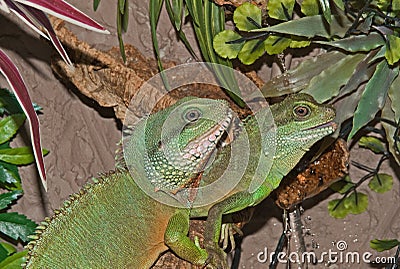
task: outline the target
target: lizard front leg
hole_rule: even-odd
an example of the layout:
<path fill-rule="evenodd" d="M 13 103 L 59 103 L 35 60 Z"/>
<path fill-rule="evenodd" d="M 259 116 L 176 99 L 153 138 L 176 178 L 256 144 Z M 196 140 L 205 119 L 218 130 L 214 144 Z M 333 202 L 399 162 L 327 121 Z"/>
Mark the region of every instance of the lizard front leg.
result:
<path fill-rule="evenodd" d="M 206 262 L 208 255 L 205 249 L 203 249 L 199 246 L 198 242 L 194 242 L 187 236 L 189 229 L 189 214 L 187 210 L 182 210 L 184 211 L 178 212 L 171 217 L 168 223 L 164 236 L 164 241 L 167 246 L 176 254 L 181 258 L 193 264 L 198 265 L 202 265 Z"/>
<path fill-rule="evenodd" d="M 210 264 L 216 268 L 221 269 L 229 268 L 227 264 L 225 252 L 220 248 L 218 243 L 221 231 L 222 222 L 222 218 L 223 214 L 234 212 L 238 211 L 247 207 L 252 203 L 253 199 L 251 194 L 247 192 L 239 192 L 224 200 L 218 203 L 211 207 L 208 213 L 206 224 L 205 226 L 204 239 L 205 248 L 208 254 L 209 255 L 207 259 L 206 264 Z"/>

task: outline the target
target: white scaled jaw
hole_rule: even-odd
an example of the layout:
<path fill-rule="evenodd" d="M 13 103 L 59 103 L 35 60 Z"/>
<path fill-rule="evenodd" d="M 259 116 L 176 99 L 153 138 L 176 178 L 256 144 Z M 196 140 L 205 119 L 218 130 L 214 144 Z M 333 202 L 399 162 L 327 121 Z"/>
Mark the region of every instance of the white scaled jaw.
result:
<path fill-rule="evenodd" d="M 210 154 L 214 151 L 217 146 L 217 144 L 223 136 L 224 132 L 228 131 L 232 121 L 232 113 L 228 113 L 228 115 L 226 119 L 220 123 L 214 128 L 200 137 L 193 141 L 189 143 L 187 147 L 183 151 L 183 158 L 191 162 L 197 159 L 203 159 L 206 154 Z"/>

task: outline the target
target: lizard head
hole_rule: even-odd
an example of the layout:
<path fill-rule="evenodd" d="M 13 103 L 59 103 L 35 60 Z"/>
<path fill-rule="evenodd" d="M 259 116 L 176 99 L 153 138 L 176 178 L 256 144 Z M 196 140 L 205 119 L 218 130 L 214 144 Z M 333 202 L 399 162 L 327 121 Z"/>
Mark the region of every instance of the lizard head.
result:
<path fill-rule="evenodd" d="M 271 109 L 277 129 L 277 146 L 274 159 L 279 160 L 277 163 L 283 164 L 291 170 L 309 148 L 316 142 L 322 138 L 334 132 L 337 126 L 333 121 L 335 114 L 334 108 L 329 105 L 319 104 L 310 95 L 301 93 L 289 96 L 280 103 L 272 105 Z"/>
<path fill-rule="evenodd" d="M 172 192 L 173 193 L 178 191 L 182 188 L 193 184 L 193 180 L 204 168 L 217 148 L 227 142 L 229 138 L 228 132 L 230 131 L 233 124 L 233 114 L 226 101 L 220 100 L 215 100 L 200 98 L 188 97 L 180 100 L 172 106 L 155 114 L 150 120 L 146 127 L 146 143 L 147 155 L 145 167 L 147 176 L 156 189 Z"/>

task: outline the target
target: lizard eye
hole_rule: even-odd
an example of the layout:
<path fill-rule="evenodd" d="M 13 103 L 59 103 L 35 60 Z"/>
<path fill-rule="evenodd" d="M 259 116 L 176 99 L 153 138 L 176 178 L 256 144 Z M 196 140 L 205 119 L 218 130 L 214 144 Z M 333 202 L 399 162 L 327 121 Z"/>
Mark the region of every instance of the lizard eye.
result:
<path fill-rule="evenodd" d="M 296 106 L 293 111 L 295 115 L 296 116 L 300 118 L 301 119 L 302 119 L 310 115 L 311 111 L 309 107 L 304 105 L 298 105 L 300 106 Z"/>
<path fill-rule="evenodd" d="M 187 121 L 192 122 L 194 122 L 198 120 L 202 115 L 200 111 L 196 109 L 192 109 L 188 111 L 187 111 L 184 117 Z"/>

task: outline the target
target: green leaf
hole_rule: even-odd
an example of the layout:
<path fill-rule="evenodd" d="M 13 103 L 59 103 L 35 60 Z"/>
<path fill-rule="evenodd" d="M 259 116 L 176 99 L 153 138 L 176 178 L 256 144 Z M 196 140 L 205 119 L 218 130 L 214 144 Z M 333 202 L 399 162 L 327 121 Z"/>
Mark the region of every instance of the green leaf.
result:
<path fill-rule="evenodd" d="M 2 88 L 0 88 L 0 115 L 4 115 L 4 112 L 8 112 L 10 114 L 24 114 L 24 112 L 20 106 L 18 101 L 14 94 L 9 91 L 9 90 Z M 34 110 L 37 111 L 42 110 L 42 108 L 36 104 L 34 102 L 33 104 Z"/>
<path fill-rule="evenodd" d="M 0 243 L 0 262 L 4 260 L 9 256 L 16 252 L 16 248 L 10 244 L 6 243 L 2 242 L 4 243 Z"/>
<path fill-rule="evenodd" d="M 272 18 L 273 18 L 286 21 L 291 19 L 295 2 L 295 0 L 269 0 L 267 5 L 268 9 L 268 15 Z"/>
<path fill-rule="evenodd" d="M 286 22 L 281 23 L 273 26 L 252 30 L 252 32 L 272 32 L 300 36 L 311 38 L 317 36 L 321 37 L 330 38 L 335 36 L 344 37 L 347 32 L 347 29 L 351 26 L 351 22 L 340 17 L 340 18 L 332 16 L 332 22 L 327 27 L 324 17 L 320 15 L 310 16 Z"/>
<path fill-rule="evenodd" d="M 393 82 L 388 92 L 388 98 L 382 111 L 382 118 L 390 120 L 394 122 L 398 122 L 400 118 L 400 91 L 398 90 L 400 87 L 400 76 L 398 76 Z M 395 159 L 398 164 L 400 164 L 400 153 L 398 150 L 400 147 L 400 142 L 398 141 L 399 135 L 396 131 L 396 127 L 383 121 L 382 124 L 385 129 L 387 140 L 389 144 L 389 150 Z"/>
<path fill-rule="evenodd" d="M 296 68 L 289 70 L 283 74 L 280 75 L 273 78 L 264 84 L 261 89 L 262 92 L 265 97 L 272 97 L 283 96 L 281 95 L 297 92 L 305 88 L 309 83 L 311 79 L 319 74 L 328 67 L 345 57 L 346 55 L 340 52 L 336 51 L 325 53 L 308 59 L 299 64 Z"/>
<path fill-rule="evenodd" d="M 97 11 L 98 7 L 100 3 L 100 0 L 93 0 L 93 7 L 94 11 Z"/>
<path fill-rule="evenodd" d="M 166 3 L 171 7 L 172 14 L 169 14 L 170 17 L 173 13 L 173 21 L 175 26 L 178 31 L 181 29 L 182 23 L 182 16 L 184 12 L 183 0 L 172 0 L 172 3 L 169 5 L 170 1 L 169 3 L 170 0 L 167 0 Z"/>
<path fill-rule="evenodd" d="M 358 63 L 364 59 L 365 55 L 361 54 L 355 54 L 353 55 L 348 55 L 344 57 L 335 63 L 329 66 L 318 75 L 312 78 L 307 88 L 303 92 L 311 95 L 319 102 L 325 102 L 333 97 L 338 95 L 341 87 L 346 84 L 352 75 Z"/>
<path fill-rule="evenodd" d="M 245 43 L 244 41 L 237 43 L 231 43 L 227 44 L 227 42 L 232 41 L 239 40 L 237 39 L 243 38 L 239 34 L 232 30 L 224 30 L 216 35 L 214 38 L 213 42 L 213 46 L 218 55 L 224 58 L 235 59 L 238 55 L 238 54 L 244 45 Z"/>
<path fill-rule="evenodd" d="M 311 44 L 311 40 L 301 40 L 295 36 L 291 36 L 291 42 L 289 46 L 291 48 L 303 48 L 309 46 Z"/>
<path fill-rule="evenodd" d="M 124 42 L 122 36 L 122 32 L 126 30 L 125 27 L 127 24 L 128 17 L 129 12 L 125 12 L 125 7 L 127 7 L 128 6 L 127 1 L 123 0 L 118 0 L 117 19 L 117 35 L 119 43 L 120 52 L 124 63 L 126 62 L 126 55 L 124 46 Z"/>
<path fill-rule="evenodd" d="M 342 201 L 339 199 L 334 199 L 336 200 L 329 201 L 328 204 L 328 211 L 329 213 L 332 217 L 341 219 L 346 217 L 349 213 L 349 211 L 344 205 L 343 201 Z M 338 205 L 336 204 L 341 203 Z"/>
<path fill-rule="evenodd" d="M 254 5 L 247 2 L 246 2 L 241 5 L 237 7 L 234 13 L 233 19 L 237 28 L 242 31 L 249 31 L 254 29 L 258 29 L 261 24 L 262 15 L 261 13 L 261 9 Z M 258 23 L 258 26 L 252 23 L 253 20 L 257 25 Z"/>
<path fill-rule="evenodd" d="M 0 120 L 0 144 L 2 144 L 5 142 L 9 140 L 15 135 L 19 128 L 24 122 L 26 118 L 24 114 L 14 114 L 12 115 L 4 118 Z"/>
<path fill-rule="evenodd" d="M 21 180 L 19 176 L 18 169 L 16 165 L 10 164 L 0 161 L 0 182 L 3 183 L 10 184 L 14 184 L 20 182 L 21 182 Z"/>
<path fill-rule="evenodd" d="M 28 236 L 34 233 L 37 225 L 31 220 L 26 217 L 15 212 L 9 213 L 0 213 L 0 232 L 16 240 L 20 239 L 25 242 L 29 240 Z"/>
<path fill-rule="evenodd" d="M 21 264 L 23 264 L 26 260 L 26 256 L 28 253 L 28 251 L 26 249 L 25 251 L 19 252 L 12 255 L 7 258 L 0 263 L 0 269 L 21 269 Z"/>
<path fill-rule="evenodd" d="M 387 44 L 386 48 L 385 57 L 390 65 L 392 65 L 395 63 L 399 61 L 400 57 L 400 37 L 399 37 L 392 35 L 387 35 L 388 44 Z"/>
<path fill-rule="evenodd" d="M 344 9 L 345 11 L 344 2 L 343 0 L 342 0 L 333 0 L 333 1 L 339 9 L 343 11 Z"/>
<path fill-rule="evenodd" d="M 376 174 L 369 183 L 368 185 L 370 189 L 378 193 L 383 193 L 388 191 L 392 189 L 393 185 L 393 178 L 391 175 L 385 174 L 381 173 L 383 174 Z"/>
<path fill-rule="evenodd" d="M 24 165 L 32 163 L 34 159 L 32 151 L 30 147 L 22 147 L 18 148 L 0 149 L 0 160 L 9 163 L 19 165 Z"/>
<path fill-rule="evenodd" d="M 393 0 L 392 3 L 392 10 L 395 11 L 399 11 L 400 9 L 400 0 Z"/>
<path fill-rule="evenodd" d="M 351 36 L 347 38 L 341 39 L 334 41 L 313 41 L 316 43 L 335 47 L 351 52 L 355 52 L 364 51 L 368 52 L 372 50 L 381 46 L 385 45 L 385 42 L 381 35 L 377 33 L 372 33 L 368 35 Z"/>
<path fill-rule="evenodd" d="M 382 62 L 378 64 L 376 70 L 374 74 L 367 84 L 356 110 L 354 116 L 353 123 L 353 127 L 349 135 L 350 140 L 356 133 L 359 130 L 370 121 L 373 119 L 378 111 L 383 108 L 387 96 L 387 92 L 394 79 L 397 77 L 399 71 L 398 67 L 396 68 L 389 68 L 389 67 L 386 61 L 382 61 Z"/>
<path fill-rule="evenodd" d="M 345 208 L 349 210 L 349 213 L 354 214 L 359 214 L 367 210 L 368 204 L 368 196 L 365 194 L 358 192 L 353 192 L 353 193 L 344 199 L 343 203 Z"/>
<path fill-rule="evenodd" d="M 322 8 L 323 13 L 324 17 L 329 24 L 330 22 L 331 24 L 332 20 L 330 5 L 329 0 L 319 0 L 321 8 Z"/>
<path fill-rule="evenodd" d="M 358 142 L 359 146 L 362 147 L 367 148 L 378 154 L 383 153 L 386 151 L 385 147 L 381 140 L 375 137 L 369 136 L 362 136 Z"/>
<path fill-rule="evenodd" d="M 259 40 L 250 40 L 245 43 L 241 51 L 239 52 L 238 57 L 240 61 L 244 64 L 249 65 L 253 63 L 260 57 L 265 53 L 264 42 L 265 41 Z"/>
<path fill-rule="evenodd" d="M 379 252 L 386 251 L 384 250 L 389 250 L 399 245 L 400 245 L 400 241 L 399 241 L 396 239 L 386 239 L 382 240 L 378 239 L 375 239 L 370 241 L 370 247 L 375 250 Z"/>
<path fill-rule="evenodd" d="M 291 39 L 280 36 L 272 35 L 270 35 L 264 42 L 265 49 L 268 54 L 272 55 L 281 53 L 290 45 L 291 41 Z"/>
<path fill-rule="evenodd" d="M 24 165 L 32 163 L 34 159 L 32 151 L 30 147 L 21 147 L 19 148 L 14 148 L 0 149 L 0 160 L 11 164 L 20 165 Z M 48 150 L 44 149 L 43 148 L 43 153 L 45 156 L 48 152 Z"/>
<path fill-rule="evenodd" d="M 19 197 L 22 193 L 22 191 L 20 190 L 15 190 L 17 191 L 13 191 L 0 194 L 0 210 L 4 209 L 10 204 L 17 199 L 18 199 L 18 195 Z"/>
<path fill-rule="evenodd" d="M 17 249 L 12 245 L 8 243 L 4 242 L 2 242 L 1 244 L 0 242 L 0 246 L 4 248 L 2 249 L 5 249 L 7 253 L 8 256 L 12 254 L 17 252 Z"/>
<path fill-rule="evenodd" d="M 301 4 L 301 12 L 307 16 L 319 15 L 319 1 L 317 0 L 304 0 Z"/>
<path fill-rule="evenodd" d="M 0 261 L 1 261 L 7 258 L 9 255 L 8 251 L 1 245 L 0 246 Z"/>
<path fill-rule="evenodd" d="M 344 179 L 336 182 L 330 185 L 330 188 L 335 191 L 341 194 L 343 194 L 350 190 L 355 184 L 352 182 L 351 181 L 350 177 L 347 175 Z"/>

